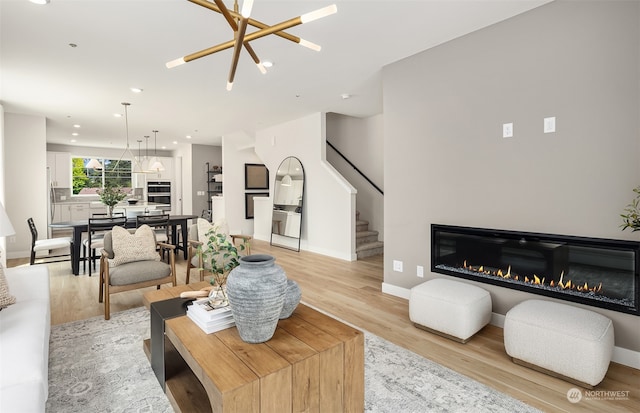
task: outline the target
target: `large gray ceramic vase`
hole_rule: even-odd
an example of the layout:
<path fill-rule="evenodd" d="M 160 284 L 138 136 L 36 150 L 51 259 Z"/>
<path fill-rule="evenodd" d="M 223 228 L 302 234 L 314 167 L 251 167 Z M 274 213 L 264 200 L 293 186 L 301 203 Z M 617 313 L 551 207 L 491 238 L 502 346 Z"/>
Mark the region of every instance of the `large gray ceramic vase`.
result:
<path fill-rule="evenodd" d="M 235 323 L 240 336 L 243 341 L 250 343 L 262 343 L 272 338 L 282 311 L 287 287 L 287 280 L 284 270 L 279 266 L 275 264 L 275 258 L 269 255 L 258 254 L 240 257 L 240 265 L 231 271 L 227 280 L 227 294 Z"/>

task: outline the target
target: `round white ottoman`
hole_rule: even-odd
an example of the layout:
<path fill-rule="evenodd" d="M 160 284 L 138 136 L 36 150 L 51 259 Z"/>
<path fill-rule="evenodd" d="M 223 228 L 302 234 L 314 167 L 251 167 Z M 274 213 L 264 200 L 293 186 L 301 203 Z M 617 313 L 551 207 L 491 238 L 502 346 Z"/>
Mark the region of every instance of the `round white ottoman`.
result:
<path fill-rule="evenodd" d="M 527 300 L 517 305 L 507 312 L 504 327 L 504 338 L 505 350 L 514 362 L 554 376 L 590 389 L 602 381 L 608 369 L 614 345 L 614 330 L 612 320 L 598 313 L 569 305 L 543 300 Z"/>
<path fill-rule="evenodd" d="M 433 279 L 412 288 L 409 301 L 409 313 L 410 319 L 416 326 L 462 343 L 466 343 L 471 337 L 489 322 L 491 318 L 492 304 L 490 295 L 486 290 L 466 283 L 443 279 Z"/>

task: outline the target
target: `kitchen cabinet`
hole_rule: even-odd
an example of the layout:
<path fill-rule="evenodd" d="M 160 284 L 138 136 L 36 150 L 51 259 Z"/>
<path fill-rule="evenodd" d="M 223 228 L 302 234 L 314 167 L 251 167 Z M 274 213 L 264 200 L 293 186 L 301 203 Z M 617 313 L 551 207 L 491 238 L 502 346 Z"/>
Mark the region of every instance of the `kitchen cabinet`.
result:
<path fill-rule="evenodd" d="M 288 212 L 285 226 L 284 235 L 287 236 L 297 238 L 300 236 L 301 214 L 293 212 Z"/>
<path fill-rule="evenodd" d="M 50 172 L 50 181 L 54 188 L 71 188 L 71 157 L 70 153 L 62 152 L 47 152 L 47 166 Z"/>
<path fill-rule="evenodd" d="M 89 203 L 56 203 L 52 222 L 79 221 L 88 220 L 91 211 Z"/>

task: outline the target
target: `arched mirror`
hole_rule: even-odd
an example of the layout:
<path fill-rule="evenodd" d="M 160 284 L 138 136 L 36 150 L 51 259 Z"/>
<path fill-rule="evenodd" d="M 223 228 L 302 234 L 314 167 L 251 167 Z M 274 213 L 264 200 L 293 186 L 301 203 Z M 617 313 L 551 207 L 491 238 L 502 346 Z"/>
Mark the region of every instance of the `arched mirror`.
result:
<path fill-rule="evenodd" d="M 304 170 L 300 160 L 294 157 L 288 157 L 283 160 L 278 169 L 276 175 L 274 189 L 274 200 L 272 220 L 271 245 L 292 249 L 296 251 L 300 251 L 300 241 L 303 207 L 304 185 Z"/>

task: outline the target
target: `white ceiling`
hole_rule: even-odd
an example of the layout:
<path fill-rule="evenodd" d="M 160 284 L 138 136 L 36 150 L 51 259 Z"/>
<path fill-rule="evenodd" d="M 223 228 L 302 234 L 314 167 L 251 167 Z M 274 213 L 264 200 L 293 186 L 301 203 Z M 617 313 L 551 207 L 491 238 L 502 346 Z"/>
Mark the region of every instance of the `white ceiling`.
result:
<path fill-rule="evenodd" d="M 322 51 L 316 52 L 272 35 L 253 41 L 252 46 L 260 58 L 271 60 L 276 64 L 263 76 L 245 51 L 241 53 L 233 90 L 228 93 L 225 88 L 232 55 L 232 48 L 168 70 L 165 62 L 232 39 L 232 32 L 222 15 L 184 0 L 54 0 L 42 7 L 25 0 L 0 0 L 0 100 L 6 112 L 44 116 L 47 120 L 47 142 L 59 144 L 113 148 L 124 148 L 126 135 L 124 118 L 115 118 L 113 113 L 124 113 L 121 102 L 129 102 L 129 137 L 132 148 L 137 140 L 149 135 L 153 145 L 153 129 L 158 129 L 158 149 L 165 145 L 169 151 L 175 141 L 219 145 L 221 135 L 242 130 L 251 133 L 258 129 L 315 112 L 334 112 L 361 117 L 382 113 L 381 69 L 385 65 L 544 4 L 550 0 L 427 0 L 419 1 L 313 0 L 281 1 L 255 0 L 252 17 L 271 25 L 334 3 L 338 6 L 338 13 L 320 20 L 292 28 L 288 32 L 322 46 Z M 134 94 L 129 87 L 142 87 L 143 93 Z M 341 94 L 349 94 L 352 98 L 342 99 Z M 224 0 L 229 8 L 232 0 Z M 249 27 L 247 34 L 257 29 Z"/>

